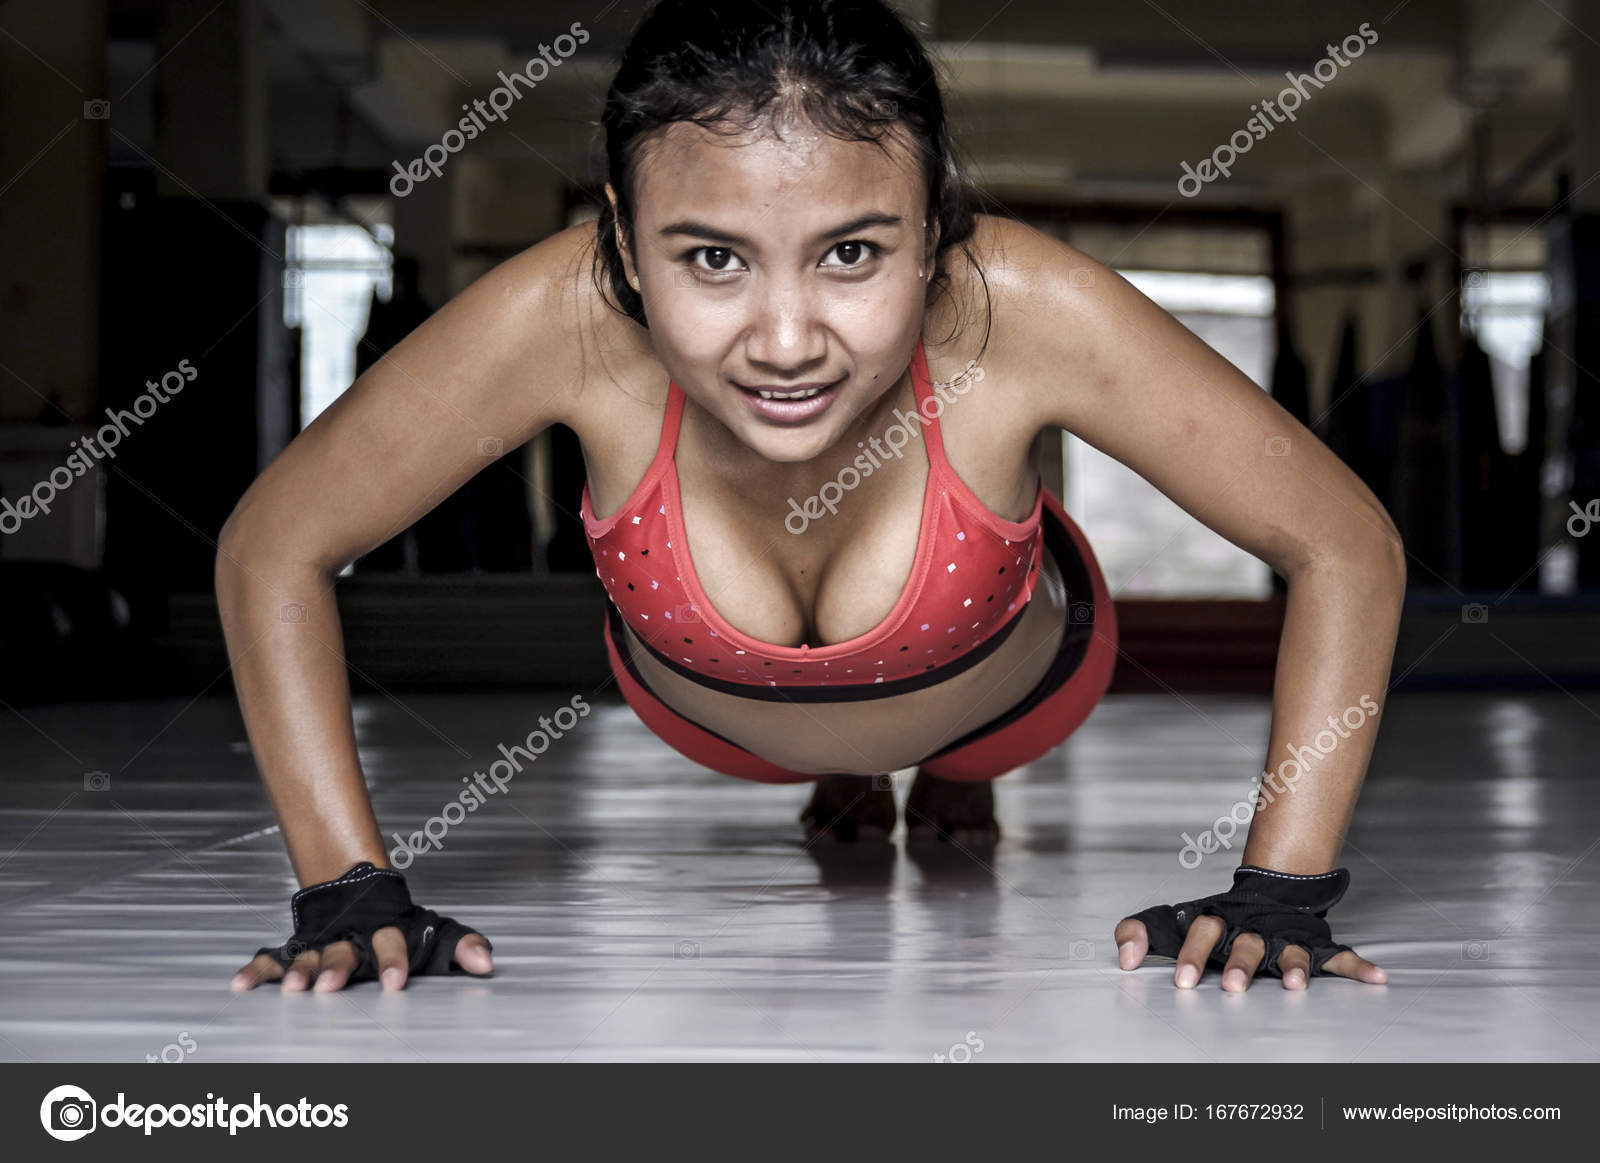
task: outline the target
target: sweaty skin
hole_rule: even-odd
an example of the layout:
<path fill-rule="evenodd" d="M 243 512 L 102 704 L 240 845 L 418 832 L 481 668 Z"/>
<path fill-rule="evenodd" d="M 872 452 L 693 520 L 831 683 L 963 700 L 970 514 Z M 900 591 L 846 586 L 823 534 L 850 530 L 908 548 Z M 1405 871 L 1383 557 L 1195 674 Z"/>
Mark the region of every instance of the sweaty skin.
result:
<path fill-rule="evenodd" d="M 908 575 L 928 461 L 911 454 L 850 492 L 839 512 L 796 537 L 783 528 L 788 498 L 813 495 L 893 406 L 909 401 L 908 362 L 922 332 L 934 380 L 953 378 L 983 348 L 984 289 L 959 252 L 941 256 L 952 294 L 930 295 L 936 227 L 925 223 L 920 171 L 904 141 L 884 151 L 805 130 L 728 139 L 679 122 L 641 151 L 633 238 L 621 238 L 629 276 L 637 276 L 651 325 L 648 331 L 604 305 L 590 278 L 594 223 L 567 229 L 486 274 L 405 339 L 302 433 L 247 492 L 223 531 L 216 567 L 219 606 L 250 740 L 302 885 L 333 878 L 361 859 L 389 866 L 357 756 L 333 582 L 347 564 L 406 527 L 482 468 L 481 439 L 516 447 L 557 421 L 580 435 L 596 514 L 614 513 L 641 478 L 657 447 L 669 376 L 688 393 L 678 463 L 696 569 L 719 612 L 742 631 L 770 643 L 837 642 L 874 627 L 893 605 Z M 942 416 L 952 466 L 992 511 L 1014 519 L 1028 510 L 1035 485 L 1030 450 L 1063 427 L 1135 469 L 1209 527 L 1267 562 L 1290 583 L 1268 754 L 1308 740 L 1364 692 L 1383 700 L 1404 582 L 1404 551 L 1381 505 L 1342 463 L 1260 389 L 1106 266 L 1023 225 L 981 215 L 971 246 L 983 268 L 993 313 L 981 380 Z M 660 697 L 778 764 L 827 771 L 885 771 L 1000 712 L 1037 680 L 1061 631 L 1059 583 L 1048 563 L 1027 621 L 995 656 L 943 685 L 877 703 L 791 706 L 722 697 L 645 668 Z M 1361 731 L 1254 818 L 1244 860 L 1286 872 L 1322 872 L 1335 864 L 1377 732 Z M 777 425 L 756 415 L 738 384 L 841 383 L 832 405 L 805 424 Z M 266 957 L 241 968 L 233 987 L 342 988 L 355 959 L 347 944 L 282 972 Z M 1192 986 L 1216 937 L 1202 919 L 1192 927 L 1174 981 Z M 391 928 L 374 936 L 386 989 L 405 984 L 404 947 Z M 1245 989 L 1260 961 L 1260 942 L 1237 940 L 1222 987 Z M 1125 920 L 1116 931 L 1123 968 L 1136 968 L 1148 949 L 1142 924 Z M 1339 954 L 1326 969 L 1376 984 L 1384 972 L 1353 953 Z M 464 938 L 456 958 L 474 974 L 493 967 L 480 938 Z M 1283 955 L 1286 989 L 1306 985 L 1293 948 Z M 1288 438 L 1290 455 L 1265 454 L 1268 438 Z"/>

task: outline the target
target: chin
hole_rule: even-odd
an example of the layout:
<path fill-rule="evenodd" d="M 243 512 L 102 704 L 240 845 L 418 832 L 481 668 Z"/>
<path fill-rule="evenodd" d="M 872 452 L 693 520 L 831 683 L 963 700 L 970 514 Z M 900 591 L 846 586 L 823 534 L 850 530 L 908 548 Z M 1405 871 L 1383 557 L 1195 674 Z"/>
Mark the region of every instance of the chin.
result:
<path fill-rule="evenodd" d="M 824 454 L 841 436 L 830 422 L 824 429 L 822 425 L 788 429 L 780 429 L 758 424 L 748 424 L 738 431 L 741 441 L 765 459 L 778 463 L 804 463 Z"/>

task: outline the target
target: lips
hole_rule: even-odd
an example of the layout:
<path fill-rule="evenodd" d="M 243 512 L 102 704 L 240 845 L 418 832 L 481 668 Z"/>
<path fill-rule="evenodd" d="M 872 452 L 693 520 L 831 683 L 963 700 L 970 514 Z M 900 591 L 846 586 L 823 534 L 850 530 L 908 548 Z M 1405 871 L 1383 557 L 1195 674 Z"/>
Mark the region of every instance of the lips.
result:
<path fill-rule="evenodd" d="M 783 424 L 793 424 L 807 422 L 822 414 L 835 400 L 846 376 L 832 382 L 813 382 L 790 385 L 736 385 L 756 416 L 768 421 Z"/>
<path fill-rule="evenodd" d="M 763 399 L 803 399 L 812 397 L 824 390 L 825 385 L 817 385 L 817 386 L 784 390 L 744 389 L 748 391 L 755 390 Z"/>

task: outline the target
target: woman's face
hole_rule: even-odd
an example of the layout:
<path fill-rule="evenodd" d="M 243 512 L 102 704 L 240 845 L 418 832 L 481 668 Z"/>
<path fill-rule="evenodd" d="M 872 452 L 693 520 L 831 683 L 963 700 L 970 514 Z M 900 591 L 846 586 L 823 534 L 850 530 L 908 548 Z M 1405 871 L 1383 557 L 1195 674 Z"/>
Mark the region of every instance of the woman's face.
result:
<path fill-rule="evenodd" d="M 686 393 L 751 449 L 774 462 L 802 462 L 821 455 L 849 433 L 852 421 L 872 408 L 906 371 L 922 326 L 932 247 L 926 240 L 922 171 L 898 132 L 884 144 L 840 141 L 803 124 L 786 124 L 780 137 L 768 132 L 728 138 L 683 121 L 666 127 L 639 155 L 633 237 L 625 253 L 631 274 L 637 274 L 657 355 Z"/>

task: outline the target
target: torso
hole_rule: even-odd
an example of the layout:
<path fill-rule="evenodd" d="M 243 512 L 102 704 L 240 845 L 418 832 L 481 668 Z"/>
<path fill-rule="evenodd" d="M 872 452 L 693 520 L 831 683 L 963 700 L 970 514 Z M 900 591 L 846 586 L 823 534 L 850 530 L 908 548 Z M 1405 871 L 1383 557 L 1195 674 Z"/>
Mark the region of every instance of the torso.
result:
<path fill-rule="evenodd" d="M 719 476 L 714 420 L 687 399 L 675 454 L 684 525 L 696 575 L 719 615 L 749 636 L 773 644 L 836 643 L 870 631 L 893 609 L 911 570 L 929 472 L 926 452 L 908 453 L 889 470 L 873 474 L 841 502 L 839 515 L 796 538 L 782 530 L 788 496 L 807 497 L 849 457 L 822 457 L 826 463 L 752 480 Z M 987 658 L 933 686 L 867 701 L 797 704 L 752 699 L 710 689 L 665 667 L 627 633 L 632 658 L 651 689 L 672 709 L 776 765 L 807 773 L 873 773 L 904 768 L 1014 706 L 1039 682 L 1057 650 L 1064 627 L 1066 601 L 1056 564 L 1045 553 L 1035 592 L 1012 632 Z M 619 508 L 642 479 L 657 450 L 670 375 L 650 350 L 647 333 L 622 316 L 594 311 L 595 339 L 573 423 L 583 444 L 595 513 L 605 517 Z M 1033 458 L 1036 432 L 1006 409 L 1007 386 L 1028 372 L 1025 353 L 1006 351 L 1004 284 L 985 253 L 986 227 L 972 243 L 989 277 L 996 322 L 981 361 L 986 376 L 940 418 L 947 460 L 980 501 L 1006 520 L 1022 520 L 1033 506 L 1039 477 Z M 956 379 L 983 347 L 985 310 L 981 285 L 958 252 L 947 256 L 954 294 L 935 296 L 923 322 L 928 372 L 936 382 Z M 889 394 L 901 409 L 915 407 L 909 369 Z M 953 301 L 966 303 L 958 329 Z"/>

